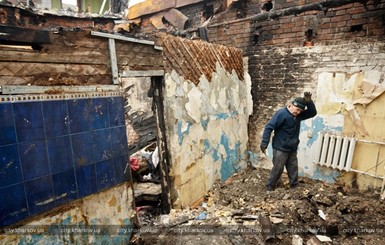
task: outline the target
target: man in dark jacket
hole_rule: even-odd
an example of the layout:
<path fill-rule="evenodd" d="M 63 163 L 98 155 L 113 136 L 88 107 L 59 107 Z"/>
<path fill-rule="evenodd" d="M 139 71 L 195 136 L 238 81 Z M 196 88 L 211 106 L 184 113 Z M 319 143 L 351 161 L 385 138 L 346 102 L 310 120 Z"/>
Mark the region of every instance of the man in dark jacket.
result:
<path fill-rule="evenodd" d="M 267 191 L 271 191 L 275 189 L 275 185 L 281 176 L 285 166 L 287 171 L 289 179 L 290 187 L 294 188 L 298 186 L 298 167 L 297 150 L 299 143 L 299 137 L 301 121 L 314 117 L 317 113 L 315 105 L 311 98 L 311 92 L 305 92 L 303 98 L 301 97 L 295 98 L 293 101 L 283 108 L 279 109 L 273 116 L 265 127 L 260 147 L 262 152 L 265 153 L 265 152 L 270 140 L 271 134 L 274 130 L 274 135 L 272 140 L 273 154 L 273 165 L 266 188 Z"/>

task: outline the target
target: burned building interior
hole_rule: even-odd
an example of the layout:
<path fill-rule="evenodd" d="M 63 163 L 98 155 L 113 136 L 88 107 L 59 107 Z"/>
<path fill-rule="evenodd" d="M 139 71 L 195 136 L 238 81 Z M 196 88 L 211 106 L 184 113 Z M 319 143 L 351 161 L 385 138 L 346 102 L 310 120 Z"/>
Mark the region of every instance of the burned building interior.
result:
<path fill-rule="evenodd" d="M 0 8 L 0 244 L 346 244 L 381 244 L 385 234 L 385 112 L 385 0 L 174 0 L 170 1 L 148 0 L 1 0 Z M 264 128 L 273 113 L 306 91 L 311 91 L 318 115 L 301 123 L 298 151 L 299 187 L 292 190 L 285 170 L 275 191 L 266 192 L 265 187 L 272 167 L 273 149 L 270 143 L 265 154 L 259 149 Z"/>

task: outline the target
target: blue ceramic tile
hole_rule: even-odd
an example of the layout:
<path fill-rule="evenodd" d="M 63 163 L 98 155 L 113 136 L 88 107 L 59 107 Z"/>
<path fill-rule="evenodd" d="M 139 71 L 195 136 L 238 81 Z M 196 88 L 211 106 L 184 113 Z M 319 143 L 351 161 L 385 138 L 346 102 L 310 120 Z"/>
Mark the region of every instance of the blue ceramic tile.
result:
<path fill-rule="evenodd" d="M 19 157 L 17 145 L 10 145 L 8 146 L 4 146 L 0 147 L 0 188 L 6 186 L 13 184 L 18 183 L 22 181 L 22 177 Z"/>
<path fill-rule="evenodd" d="M 113 154 L 112 143 L 111 144 L 112 138 L 112 133 L 111 129 L 102 129 L 104 130 L 100 130 L 93 132 L 93 161 L 95 162 L 105 160 L 112 158 Z"/>
<path fill-rule="evenodd" d="M 89 165 L 83 166 L 76 169 L 76 178 L 78 190 L 78 194 L 79 198 L 92 194 L 97 192 L 96 179 L 95 171 L 95 167 L 94 163 Z"/>
<path fill-rule="evenodd" d="M 109 113 L 110 125 L 111 127 L 125 125 L 125 116 L 124 105 L 124 101 L 123 97 L 110 97 L 112 98 L 108 98 L 108 109 Z"/>
<path fill-rule="evenodd" d="M 3 145 L 11 144 L 16 143 L 16 132 L 14 124 L 12 108 L 12 104 L 0 104 L 0 146 Z"/>
<path fill-rule="evenodd" d="M 71 133 L 76 133 L 88 131 L 92 129 L 92 123 L 94 114 L 92 110 L 91 104 L 91 100 L 89 99 L 76 99 L 78 100 L 73 100 L 67 101 L 68 106 L 68 110 L 70 125 L 70 129 Z"/>
<path fill-rule="evenodd" d="M 54 190 L 55 200 L 55 206 L 58 206 L 76 199 L 77 197 L 77 188 L 75 178 L 75 174 L 74 169 L 72 169 L 67 171 L 52 175 L 53 186 Z"/>
<path fill-rule="evenodd" d="M 93 155 L 92 136 L 92 131 L 78 134 L 71 135 L 73 154 L 74 161 L 75 165 L 79 166 L 86 165 L 92 162 L 93 160 Z"/>
<path fill-rule="evenodd" d="M 115 158 L 113 160 L 114 167 L 115 177 L 116 184 L 122 183 L 130 180 L 130 167 L 129 165 L 127 166 L 128 160 L 128 156 L 126 155 L 127 156 L 123 156 Z M 125 171 L 126 169 L 126 173 Z"/>
<path fill-rule="evenodd" d="M 48 155 L 51 168 L 51 173 L 53 174 L 67 170 L 73 168 L 73 164 L 72 151 L 71 145 L 70 136 L 63 136 L 61 137 L 53 138 L 48 140 L 47 142 L 48 148 Z"/>
<path fill-rule="evenodd" d="M 28 204 L 30 215 L 35 215 L 53 208 L 54 206 L 54 198 L 52 186 L 52 180 L 51 176 L 44 177 L 25 182 L 25 186 Z"/>
<path fill-rule="evenodd" d="M 94 130 L 106 128 L 109 126 L 109 116 L 108 111 L 107 100 L 104 98 L 97 98 L 91 100 L 91 106 L 92 112 L 94 115 L 92 117 L 92 129 Z"/>
<path fill-rule="evenodd" d="M 6 226 L 17 222 L 27 217 L 28 215 L 27 205 L 25 195 L 24 187 L 23 183 L 14 185 L 3 188 L 0 188 L 0 227 Z"/>
<path fill-rule="evenodd" d="M 107 161 L 103 161 L 95 163 L 97 187 L 98 191 L 108 188 L 114 185 L 115 184 L 114 177 L 114 173 L 113 164 L 112 160 L 105 160 Z"/>
<path fill-rule="evenodd" d="M 46 144 L 45 141 L 29 141 L 19 144 L 20 156 L 21 163 L 24 180 L 30 180 L 35 178 L 44 176 L 50 174 L 50 167 L 48 161 Z"/>
<path fill-rule="evenodd" d="M 69 134 L 69 119 L 67 109 L 67 105 L 66 101 L 62 100 L 63 101 L 47 101 L 43 103 L 43 115 L 45 126 L 46 137 L 49 138 Z"/>
<path fill-rule="evenodd" d="M 39 140 L 45 138 L 43 121 L 42 110 L 42 106 L 40 102 L 25 102 L 23 103 L 17 103 L 13 105 L 15 118 L 16 129 L 18 140 L 18 142 L 22 142 L 30 140 Z"/>
<path fill-rule="evenodd" d="M 129 153 L 128 152 L 128 146 L 126 134 L 126 130 L 125 126 L 123 126 L 119 127 L 111 128 L 111 132 L 112 141 L 111 139 L 112 146 L 113 156 L 118 156 Z"/>

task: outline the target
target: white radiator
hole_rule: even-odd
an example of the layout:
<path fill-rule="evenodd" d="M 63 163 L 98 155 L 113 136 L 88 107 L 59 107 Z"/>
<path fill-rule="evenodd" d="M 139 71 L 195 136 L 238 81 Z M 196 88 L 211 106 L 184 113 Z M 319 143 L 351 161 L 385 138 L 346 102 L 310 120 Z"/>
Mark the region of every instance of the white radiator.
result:
<path fill-rule="evenodd" d="M 342 136 L 327 132 L 321 132 L 319 135 L 317 147 L 317 156 L 314 163 L 318 164 L 335 169 L 350 171 L 356 142 L 356 138 L 350 137 Z"/>

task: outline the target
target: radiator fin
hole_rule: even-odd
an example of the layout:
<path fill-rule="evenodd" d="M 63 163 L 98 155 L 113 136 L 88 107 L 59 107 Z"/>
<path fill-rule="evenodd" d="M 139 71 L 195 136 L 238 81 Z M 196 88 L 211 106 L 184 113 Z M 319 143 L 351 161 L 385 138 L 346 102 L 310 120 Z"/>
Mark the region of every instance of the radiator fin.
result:
<path fill-rule="evenodd" d="M 349 137 L 338 135 L 328 132 L 320 132 L 317 145 L 317 155 L 314 163 L 335 169 L 350 171 L 352 163 L 356 141 L 355 137 Z"/>

